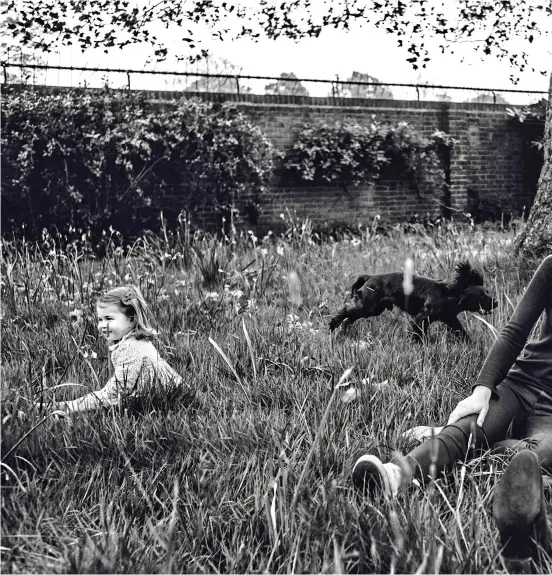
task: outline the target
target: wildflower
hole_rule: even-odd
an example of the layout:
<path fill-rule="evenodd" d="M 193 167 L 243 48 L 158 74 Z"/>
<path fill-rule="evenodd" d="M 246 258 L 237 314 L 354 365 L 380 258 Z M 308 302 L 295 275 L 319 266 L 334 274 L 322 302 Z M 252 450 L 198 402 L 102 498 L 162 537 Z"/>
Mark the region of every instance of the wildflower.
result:
<path fill-rule="evenodd" d="M 83 314 L 82 310 L 78 309 L 75 309 L 69 313 L 69 318 L 71 322 L 71 324 L 76 325 L 80 325 L 83 321 Z"/>
<path fill-rule="evenodd" d="M 87 351 L 83 351 L 82 354 L 84 358 L 88 358 L 89 357 L 92 359 L 96 359 L 97 357 L 97 353 L 94 351 L 90 351 L 90 353 Z"/>
<path fill-rule="evenodd" d="M 388 386 L 389 384 L 389 379 L 388 381 L 387 379 L 383 381 L 378 383 L 373 383 L 372 386 L 377 389 L 382 389 Z"/>
<path fill-rule="evenodd" d="M 277 246 L 276 251 L 278 255 L 283 256 L 284 254 L 284 250 L 283 246 Z"/>
<path fill-rule="evenodd" d="M 341 402 L 345 404 L 349 403 L 357 399 L 361 396 L 361 390 L 357 389 L 353 387 L 351 387 L 345 391 L 341 397 Z"/>
<path fill-rule="evenodd" d="M 354 247 L 360 246 L 361 242 L 358 238 L 353 238 L 355 239 L 351 240 L 351 245 Z"/>

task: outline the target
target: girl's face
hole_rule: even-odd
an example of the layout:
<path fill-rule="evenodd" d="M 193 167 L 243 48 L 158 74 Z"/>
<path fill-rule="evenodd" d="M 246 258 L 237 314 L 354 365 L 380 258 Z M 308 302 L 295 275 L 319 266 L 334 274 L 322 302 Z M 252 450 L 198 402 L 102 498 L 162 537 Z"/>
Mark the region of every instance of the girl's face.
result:
<path fill-rule="evenodd" d="M 101 335 L 103 335 L 109 343 L 113 343 L 121 339 L 133 329 L 135 322 L 128 317 L 117 304 L 111 304 L 107 305 L 97 305 L 98 329 Z"/>

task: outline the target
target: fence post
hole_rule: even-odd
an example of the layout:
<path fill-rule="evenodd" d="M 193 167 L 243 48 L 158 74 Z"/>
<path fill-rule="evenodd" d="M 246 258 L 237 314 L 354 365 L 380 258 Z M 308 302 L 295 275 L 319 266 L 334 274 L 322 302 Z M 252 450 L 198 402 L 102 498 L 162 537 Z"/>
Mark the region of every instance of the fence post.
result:
<path fill-rule="evenodd" d="M 237 92 L 238 97 L 240 94 L 239 76 L 237 74 L 235 77 Z"/>
<path fill-rule="evenodd" d="M 128 97 L 130 97 L 131 87 L 130 77 L 130 73 L 131 72 L 127 71 L 127 83 L 128 93 Z"/>

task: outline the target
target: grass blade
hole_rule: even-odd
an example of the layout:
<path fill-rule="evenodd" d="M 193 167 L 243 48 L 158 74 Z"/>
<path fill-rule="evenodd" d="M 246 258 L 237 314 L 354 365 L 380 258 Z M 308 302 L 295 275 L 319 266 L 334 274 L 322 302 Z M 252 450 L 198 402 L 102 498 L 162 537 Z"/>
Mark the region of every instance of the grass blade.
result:
<path fill-rule="evenodd" d="M 209 336 L 208 339 L 211 344 L 219 354 L 228 366 L 231 371 L 242 388 L 245 390 L 245 388 L 233 365 L 230 360 L 224 352 L 216 342 Z"/>
<path fill-rule="evenodd" d="M 249 350 L 251 358 L 251 362 L 253 370 L 254 376 L 254 382 L 256 383 L 257 379 L 257 375 L 255 358 L 252 343 L 250 338 L 245 324 L 245 321 L 242 317 L 242 326 L 243 330 Z"/>

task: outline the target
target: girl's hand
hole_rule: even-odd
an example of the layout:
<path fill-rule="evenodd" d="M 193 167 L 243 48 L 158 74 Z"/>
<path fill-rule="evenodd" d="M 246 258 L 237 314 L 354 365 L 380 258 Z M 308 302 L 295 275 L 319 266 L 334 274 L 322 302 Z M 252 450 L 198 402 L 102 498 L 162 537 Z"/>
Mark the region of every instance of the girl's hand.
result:
<path fill-rule="evenodd" d="M 477 425 L 481 427 L 485 419 L 489 409 L 489 404 L 492 393 L 490 389 L 484 386 L 477 386 L 471 395 L 459 402 L 456 407 L 450 415 L 447 424 L 448 425 L 452 424 L 465 417 L 474 414 L 478 414 L 477 421 Z"/>

